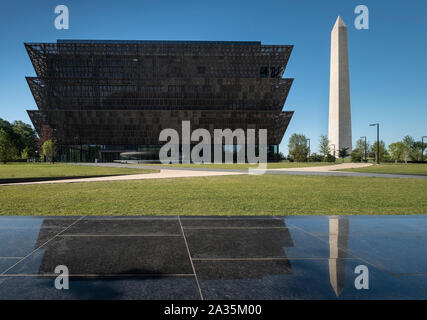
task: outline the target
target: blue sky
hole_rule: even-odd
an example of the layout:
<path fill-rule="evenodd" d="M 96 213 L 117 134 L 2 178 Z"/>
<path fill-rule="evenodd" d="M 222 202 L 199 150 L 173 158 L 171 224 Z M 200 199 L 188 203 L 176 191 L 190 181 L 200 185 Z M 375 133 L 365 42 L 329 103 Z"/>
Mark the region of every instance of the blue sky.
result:
<path fill-rule="evenodd" d="M 339 14 L 348 26 L 353 143 L 361 136 L 367 135 L 370 142 L 375 140 L 376 131 L 368 123 L 379 122 L 381 126 L 381 137 L 387 144 L 401 139 L 404 135 L 409 134 L 420 140 L 422 135 L 427 135 L 427 18 L 427 1 L 393 1 L 343 0 L 337 1 L 299 0 L 227 1 L 221 0 L 175 1 L 166 0 L 114 1 L 83 0 L 63 1 L 2 1 L 0 13 L 0 33 L 1 37 L 0 58 L 0 117 L 9 121 L 18 120 L 30 122 L 25 110 L 37 108 L 25 80 L 25 76 L 34 76 L 35 74 L 22 42 L 54 42 L 58 39 L 125 39 L 148 40 L 224 40 L 261 41 L 266 44 L 291 44 L 295 46 L 284 76 L 296 78 L 284 108 L 295 112 L 281 145 L 281 149 L 287 155 L 287 140 L 292 133 L 303 133 L 312 141 L 312 151 L 317 151 L 320 134 L 327 134 L 328 122 L 330 30 Z M 54 26 L 54 7 L 61 4 L 67 5 L 70 11 L 70 30 L 56 30 Z M 367 4 L 370 14 L 370 30 L 357 30 L 354 26 L 354 8 L 359 4 Z"/>

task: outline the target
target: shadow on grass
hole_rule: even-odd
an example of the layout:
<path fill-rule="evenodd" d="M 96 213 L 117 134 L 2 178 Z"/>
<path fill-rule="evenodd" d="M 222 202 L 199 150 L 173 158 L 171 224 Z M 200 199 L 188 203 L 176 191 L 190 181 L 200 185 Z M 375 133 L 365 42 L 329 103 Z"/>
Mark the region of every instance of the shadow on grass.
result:
<path fill-rule="evenodd" d="M 40 177 L 18 178 L 11 178 L 1 179 L 0 177 L 0 184 L 22 183 L 27 182 L 34 182 L 49 181 L 60 180 L 75 179 L 92 178 L 101 177 L 116 176 L 129 175 L 127 174 L 104 174 L 102 175 L 90 175 L 70 176 L 48 177 Z"/>

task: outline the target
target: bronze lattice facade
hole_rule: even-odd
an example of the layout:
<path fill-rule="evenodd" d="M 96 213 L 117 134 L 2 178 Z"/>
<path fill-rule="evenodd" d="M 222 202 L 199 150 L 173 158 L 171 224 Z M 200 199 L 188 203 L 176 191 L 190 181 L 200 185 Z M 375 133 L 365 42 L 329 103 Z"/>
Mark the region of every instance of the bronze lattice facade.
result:
<path fill-rule="evenodd" d="M 293 80 L 282 78 L 293 47 L 288 45 L 263 45 L 259 42 L 175 41 L 117 41 L 87 40 L 58 40 L 57 43 L 26 43 L 25 46 L 38 77 L 26 77 L 39 110 L 29 110 L 28 113 L 39 135 L 48 127 L 59 148 L 59 161 L 91 161 L 95 158 L 105 161 L 117 160 L 122 152 L 157 150 L 163 143 L 158 142 L 160 131 L 165 128 L 172 128 L 180 132 L 182 120 L 190 120 L 192 129 L 205 128 L 213 134 L 213 129 L 268 129 L 268 144 L 272 153 L 276 153 L 294 111 L 282 111 Z"/>

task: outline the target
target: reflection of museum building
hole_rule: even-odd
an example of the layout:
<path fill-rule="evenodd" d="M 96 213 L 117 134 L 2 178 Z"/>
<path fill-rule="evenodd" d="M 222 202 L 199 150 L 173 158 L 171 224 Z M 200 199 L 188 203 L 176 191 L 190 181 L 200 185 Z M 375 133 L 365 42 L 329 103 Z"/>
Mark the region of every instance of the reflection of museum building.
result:
<path fill-rule="evenodd" d="M 104 162 L 119 159 L 121 153 L 140 153 L 144 158 L 157 153 L 163 142 L 159 144 L 159 132 L 165 128 L 172 128 L 180 133 L 182 120 L 190 120 L 192 129 L 205 128 L 213 135 L 213 129 L 268 129 L 268 147 L 270 158 L 279 152 L 278 148 L 294 111 L 282 111 L 293 80 L 282 78 L 293 46 L 283 45 L 263 45 L 259 42 L 181 41 L 120 41 L 58 40 L 57 43 L 26 43 L 25 45 L 38 77 L 26 77 L 39 110 L 28 110 L 29 115 L 39 135 L 48 132 L 58 145 L 59 161 L 93 161 L 97 158 Z"/>
<path fill-rule="evenodd" d="M 270 232 L 259 233 L 257 237 L 244 243 L 247 248 L 263 248 L 264 255 L 267 251 L 271 258 L 244 258 L 204 260 L 203 258 L 198 260 L 198 267 L 203 268 L 203 273 L 198 275 L 199 280 L 254 280 L 277 276 L 297 277 L 301 275 L 301 270 L 292 265 L 292 260 L 302 259 L 289 257 L 286 250 L 299 249 L 297 244 L 292 238 L 292 234 L 286 224 L 286 219 L 283 219 L 280 225 L 275 226 L 274 233 Z M 57 265 L 66 265 L 73 276 L 85 280 L 84 274 L 101 276 L 110 275 L 111 269 L 115 270 L 117 276 L 126 274 L 130 272 L 136 276 L 143 274 L 159 274 L 156 270 L 147 270 L 141 263 L 141 256 L 132 254 L 129 250 L 123 250 L 121 258 L 127 262 L 123 265 L 111 263 L 113 256 L 110 251 L 118 250 L 109 246 L 102 248 L 106 243 L 106 239 L 120 248 L 120 241 L 110 239 L 114 236 L 101 237 L 102 240 L 85 236 L 74 236 L 62 237 L 62 241 L 58 241 L 55 245 L 50 245 L 46 247 L 41 258 L 37 273 L 43 276 L 50 275 Z M 336 297 L 340 297 L 345 288 L 346 278 L 346 271 L 347 251 L 349 236 L 349 221 L 347 217 L 329 217 L 326 221 L 329 225 L 328 235 L 329 249 L 329 259 L 320 259 L 326 262 L 330 285 Z M 37 248 L 42 246 L 50 238 L 49 219 L 45 219 L 35 246 Z M 213 263 L 215 260 L 220 261 L 221 267 Z M 130 269 L 124 268 L 127 264 L 133 267 Z M 321 277 L 327 275 L 320 273 L 315 275 Z M 85 251 L 81 248 L 90 248 Z"/>

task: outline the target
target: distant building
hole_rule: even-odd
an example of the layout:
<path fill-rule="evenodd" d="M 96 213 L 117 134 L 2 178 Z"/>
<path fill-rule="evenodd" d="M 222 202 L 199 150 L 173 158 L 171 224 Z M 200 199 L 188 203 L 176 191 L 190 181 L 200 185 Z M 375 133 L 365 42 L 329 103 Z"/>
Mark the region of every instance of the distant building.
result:
<path fill-rule="evenodd" d="M 282 111 L 293 80 L 282 78 L 293 47 L 288 45 L 263 45 L 259 42 L 201 41 L 115 41 L 93 40 L 58 40 L 57 43 L 26 43 L 25 46 L 38 77 L 26 77 L 39 110 L 29 110 L 28 113 L 39 135 L 48 132 L 58 144 L 58 161 L 111 161 L 120 159 L 120 155 L 141 155 L 147 159 L 156 156 L 163 142 L 159 143 L 159 132 L 165 128 L 171 128 L 180 132 L 182 120 L 190 120 L 192 129 L 205 128 L 213 135 L 213 129 L 268 129 L 268 149 L 270 158 L 279 152 L 278 148 L 294 111 Z"/>

